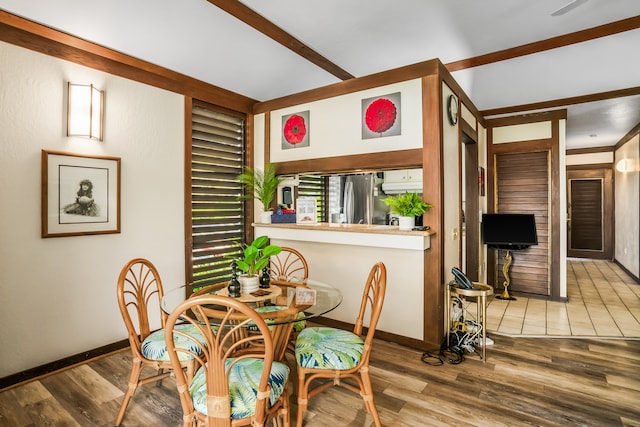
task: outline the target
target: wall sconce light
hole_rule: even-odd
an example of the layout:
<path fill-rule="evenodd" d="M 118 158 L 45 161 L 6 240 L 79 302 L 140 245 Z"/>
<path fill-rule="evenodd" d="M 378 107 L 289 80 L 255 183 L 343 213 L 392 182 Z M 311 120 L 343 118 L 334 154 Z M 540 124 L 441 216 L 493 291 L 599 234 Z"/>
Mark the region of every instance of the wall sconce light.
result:
<path fill-rule="evenodd" d="M 631 164 L 630 160 L 626 159 L 622 159 L 617 162 L 616 169 L 619 172 L 623 173 L 631 171 Z"/>
<path fill-rule="evenodd" d="M 68 87 L 67 135 L 68 136 L 81 136 L 102 141 L 103 137 L 102 132 L 103 104 L 104 91 L 99 90 L 92 85 L 83 85 L 73 84 L 69 82 Z"/>

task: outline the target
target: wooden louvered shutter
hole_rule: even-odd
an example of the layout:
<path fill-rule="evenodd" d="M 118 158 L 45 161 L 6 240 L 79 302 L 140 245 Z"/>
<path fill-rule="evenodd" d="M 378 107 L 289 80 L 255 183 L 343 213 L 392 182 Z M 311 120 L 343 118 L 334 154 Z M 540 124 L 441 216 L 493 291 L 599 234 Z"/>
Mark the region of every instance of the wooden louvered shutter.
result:
<path fill-rule="evenodd" d="M 298 196 L 302 197 L 305 196 L 315 198 L 317 203 L 317 222 L 327 222 L 327 205 L 326 207 L 327 193 L 326 186 L 327 178 L 322 176 L 308 175 L 300 175 L 299 179 Z"/>
<path fill-rule="evenodd" d="M 241 198 L 242 188 L 236 177 L 243 171 L 244 135 L 245 118 L 217 112 L 194 104 L 192 111 L 191 194 L 192 274 L 191 282 L 193 289 L 229 280 L 231 274 L 230 260 L 224 256 L 240 253 L 239 244 L 244 243 L 244 204 Z"/>
<path fill-rule="evenodd" d="M 550 207 L 549 209 L 550 188 L 549 151 L 496 154 L 495 159 L 496 181 L 496 212 L 503 213 L 522 213 L 535 215 L 538 244 L 523 250 L 512 251 L 513 262 L 509 271 L 510 281 L 509 291 L 515 291 L 546 296 L 550 295 L 550 264 L 549 255 L 550 251 L 549 226 Z M 504 257 L 504 250 L 500 250 L 498 277 L 497 283 L 501 284 L 505 281 L 502 269 L 505 262 Z"/>

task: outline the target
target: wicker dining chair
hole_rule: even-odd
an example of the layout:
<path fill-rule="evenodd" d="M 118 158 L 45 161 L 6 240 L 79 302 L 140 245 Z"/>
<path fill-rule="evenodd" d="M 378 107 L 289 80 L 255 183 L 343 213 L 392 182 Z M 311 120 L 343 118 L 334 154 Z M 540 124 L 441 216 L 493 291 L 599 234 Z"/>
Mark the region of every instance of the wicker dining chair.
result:
<path fill-rule="evenodd" d="M 362 396 L 366 408 L 372 415 L 376 426 L 381 427 L 380 418 L 373 399 L 373 392 L 369 372 L 369 361 L 375 332 L 382 308 L 386 289 L 386 267 L 382 262 L 378 262 L 371 269 L 366 282 L 359 312 L 352 332 L 326 327 L 308 327 L 299 333 L 295 346 L 298 380 L 297 384 L 298 404 L 297 427 L 302 426 L 303 417 L 308 405 L 308 399 L 333 386 L 341 386 Z M 362 338 L 365 314 L 369 312 L 367 334 Z M 311 382 L 317 379 L 325 379 L 330 380 L 315 385 L 312 389 Z M 354 380 L 358 387 L 344 381 L 345 377 Z"/>
<path fill-rule="evenodd" d="M 275 281 L 281 281 L 298 284 L 306 285 L 309 273 L 308 263 L 302 254 L 294 248 L 283 246 L 280 253 L 271 257 L 269 261 L 268 272 L 271 279 Z M 294 344 L 300 331 L 306 327 L 306 321 L 302 320 L 295 323 L 290 336 L 290 344 L 288 348 L 290 354 L 294 354 Z M 272 310 L 278 310 L 286 308 L 285 306 L 266 306 L 256 309 L 260 312 L 266 312 Z"/>
<path fill-rule="evenodd" d="M 306 283 L 308 276 L 308 263 L 302 254 L 294 248 L 282 246 L 282 251 L 278 254 L 270 257 L 268 269 L 270 278 L 274 280 L 281 280 L 289 282 L 302 283 Z"/>
<path fill-rule="evenodd" d="M 150 328 L 150 308 L 158 312 L 160 325 L 164 328 L 167 316 L 160 308 L 160 303 L 164 294 L 160 276 L 155 266 L 145 258 L 137 258 L 129 261 L 121 270 L 117 284 L 117 297 L 120 310 L 128 333 L 128 337 L 132 354 L 132 367 L 128 383 L 128 387 L 114 425 L 119 426 L 122 422 L 128 405 L 138 386 L 151 382 L 158 381 L 170 375 L 172 367 L 166 347 L 163 329 L 152 332 Z M 194 365 L 193 358 L 183 360 L 180 366 L 186 370 L 188 376 L 192 377 Z M 150 367 L 157 370 L 157 374 L 141 379 L 141 374 L 144 367 Z M 192 347 L 189 343 L 182 342 L 178 344 Z"/>
<path fill-rule="evenodd" d="M 214 426 L 267 426 L 272 421 L 283 421 L 285 427 L 290 426 L 290 414 L 288 384 L 290 369 L 286 364 L 274 361 L 274 349 L 271 333 L 263 318 L 254 310 L 246 304 L 233 298 L 216 295 L 202 295 L 189 298 L 177 307 L 168 318 L 165 330 L 165 337 L 170 359 L 175 371 L 176 382 L 183 411 L 183 426 L 201 425 Z M 191 356 L 197 364 L 194 377 L 190 380 L 179 367 L 182 359 Z M 177 335 L 199 346 L 198 352 L 174 346 L 173 335 Z M 178 329 L 177 322 L 185 322 L 195 328 L 204 339 L 202 343 L 188 331 Z M 256 327 L 257 333 L 244 334 L 249 323 Z M 216 324 L 217 328 L 211 328 L 209 323 Z"/>

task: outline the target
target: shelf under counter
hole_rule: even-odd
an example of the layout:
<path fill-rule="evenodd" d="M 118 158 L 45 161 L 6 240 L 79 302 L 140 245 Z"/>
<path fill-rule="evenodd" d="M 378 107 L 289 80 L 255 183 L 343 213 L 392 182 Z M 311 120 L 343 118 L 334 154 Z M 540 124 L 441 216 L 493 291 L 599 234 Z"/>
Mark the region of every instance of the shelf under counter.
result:
<path fill-rule="evenodd" d="M 267 235 L 273 239 L 284 239 L 289 240 L 350 245 L 361 246 L 425 251 L 430 248 L 430 237 L 435 233 L 430 230 L 419 231 L 401 230 L 396 226 L 361 224 L 344 224 L 328 223 L 306 224 L 288 224 L 284 223 L 272 224 L 254 223 L 255 235 Z"/>

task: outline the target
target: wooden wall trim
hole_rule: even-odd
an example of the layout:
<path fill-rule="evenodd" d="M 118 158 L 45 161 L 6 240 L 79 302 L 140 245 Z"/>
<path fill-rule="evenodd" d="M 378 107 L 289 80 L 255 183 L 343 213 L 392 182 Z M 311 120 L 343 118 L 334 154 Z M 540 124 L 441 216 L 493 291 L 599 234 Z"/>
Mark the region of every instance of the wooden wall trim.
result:
<path fill-rule="evenodd" d="M 426 61 L 422 62 L 349 80 L 305 91 L 295 94 L 262 102 L 259 102 L 254 105 L 253 113 L 256 114 L 329 98 L 365 90 L 403 81 L 420 78 L 424 76 L 438 74 L 441 65 L 440 61 L 436 59 Z"/>
<path fill-rule="evenodd" d="M 361 171 L 378 171 L 402 168 L 422 168 L 422 149 L 412 149 L 408 150 L 391 151 L 321 158 L 276 163 L 277 173 L 286 175 L 311 172 L 318 173 L 333 173 Z"/>
<path fill-rule="evenodd" d="M 193 283 L 193 225 L 192 221 L 193 217 L 192 210 L 193 201 L 192 196 L 193 187 L 192 182 L 192 148 L 193 132 L 192 128 L 193 120 L 193 109 L 194 101 L 192 97 L 184 96 L 184 157 L 183 161 L 184 165 L 184 180 L 183 184 L 184 192 L 184 203 L 183 207 L 184 219 L 184 227 L 185 283 Z"/>
<path fill-rule="evenodd" d="M 255 138 L 254 140 L 255 128 L 254 115 L 248 114 L 246 118 L 245 127 L 245 134 L 244 167 L 256 168 L 254 156 L 255 150 Z M 254 218 L 255 214 L 255 207 L 256 199 L 252 197 L 244 200 L 244 205 L 245 213 L 244 217 L 245 237 L 245 242 L 252 242 L 254 239 L 254 228 L 252 225 L 256 219 Z M 269 152 L 265 152 L 265 163 L 268 159 Z M 264 169 L 261 164 L 258 169 Z"/>
<path fill-rule="evenodd" d="M 640 27 L 640 16 L 636 16 L 595 27 L 534 42 L 511 48 L 446 64 L 447 69 L 452 72 L 460 70 L 489 64 L 558 48 L 584 42 L 595 39 L 635 29 Z"/>
<path fill-rule="evenodd" d="M 387 332 L 377 329 L 375 332 L 374 337 L 385 341 L 399 344 L 411 348 L 417 349 L 423 351 L 438 351 L 440 347 L 440 343 L 436 346 L 429 345 L 421 340 L 403 336 L 393 333 Z M 344 330 L 353 330 L 355 325 L 352 323 L 341 321 L 324 317 L 318 317 L 313 319 L 312 323 Z M 363 327 L 363 334 L 367 333 L 368 329 L 367 327 Z"/>
<path fill-rule="evenodd" d="M 593 164 L 589 164 L 567 165 L 565 170 L 570 171 L 586 170 L 601 169 L 609 169 L 613 170 L 615 164 L 611 163 L 594 163 Z"/>
<path fill-rule="evenodd" d="M 545 121 L 561 120 L 567 118 L 567 109 L 558 110 L 519 115 L 497 118 L 490 118 L 485 120 L 487 127 L 498 128 L 496 127 L 535 123 Z M 503 144 L 495 144 L 499 146 Z"/>
<path fill-rule="evenodd" d="M 469 124 L 464 120 L 461 120 L 461 129 L 462 133 L 466 134 L 473 142 L 477 143 L 478 141 L 478 132 Z"/>
<path fill-rule="evenodd" d="M 69 369 L 83 363 L 89 360 L 107 356 L 115 352 L 121 351 L 129 346 L 129 340 L 125 339 L 104 346 L 86 351 L 52 362 L 10 375 L 0 379 L 0 391 L 4 391 L 14 387 L 36 379 L 45 377 L 65 369 Z"/>
<path fill-rule="evenodd" d="M 615 147 L 611 146 L 606 146 L 604 147 L 597 147 L 577 149 L 570 149 L 566 150 L 566 155 L 590 154 L 594 153 L 613 152 Z"/>
<path fill-rule="evenodd" d="M 0 40 L 28 49 L 85 66 L 114 75 L 205 101 L 244 113 L 250 113 L 256 100 L 201 81 L 105 47 L 36 23 L 4 11 L 0 10 Z"/>
<path fill-rule="evenodd" d="M 425 251 L 424 264 L 424 299 L 423 303 L 424 311 L 423 327 L 424 333 L 424 341 L 431 346 L 438 346 L 445 336 L 444 321 L 444 221 L 445 209 L 444 200 L 443 149 L 442 145 L 443 137 L 442 123 L 444 119 L 442 105 L 443 88 L 441 78 L 436 75 L 422 77 L 422 107 L 423 123 L 430 125 L 423 126 L 423 147 L 421 159 L 423 170 L 423 198 L 428 201 L 434 206 L 423 216 L 423 223 L 429 225 L 435 233 L 431 237 L 431 245 L 429 250 Z"/>
<path fill-rule="evenodd" d="M 613 147 L 613 151 L 615 151 L 622 147 L 625 144 L 631 140 L 638 134 L 640 133 L 640 123 L 639 123 L 632 129 Z"/>
<path fill-rule="evenodd" d="M 622 97 L 631 96 L 640 94 L 640 86 L 629 88 L 579 96 L 534 103 L 484 110 L 480 112 L 484 117 L 506 114 L 512 114 L 521 112 L 545 109 L 566 107 L 566 106 Z"/>
<path fill-rule="evenodd" d="M 550 150 L 552 143 L 552 139 L 543 139 L 539 140 L 521 141 L 508 143 L 492 144 L 492 154 L 498 154 L 516 152 L 521 152 L 546 151 Z"/>
<path fill-rule="evenodd" d="M 561 220 L 564 214 L 560 209 L 561 205 L 560 194 L 561 181 L 560 180 L 560 125 L 558 120 L 552 121 L 552 141 L 550 155 L 550 179 L 551 177 L 550 202 L 550 218 L 552 223 L 550 249 L 551 249 L 550 294 L 551 298 L 555 301 L 561 300 L 560 289 L 560 284 L 561 280 L 560 273 L 560 259 L 562 255 L 560 251 L 561 234 L 560 229 Z"/>

